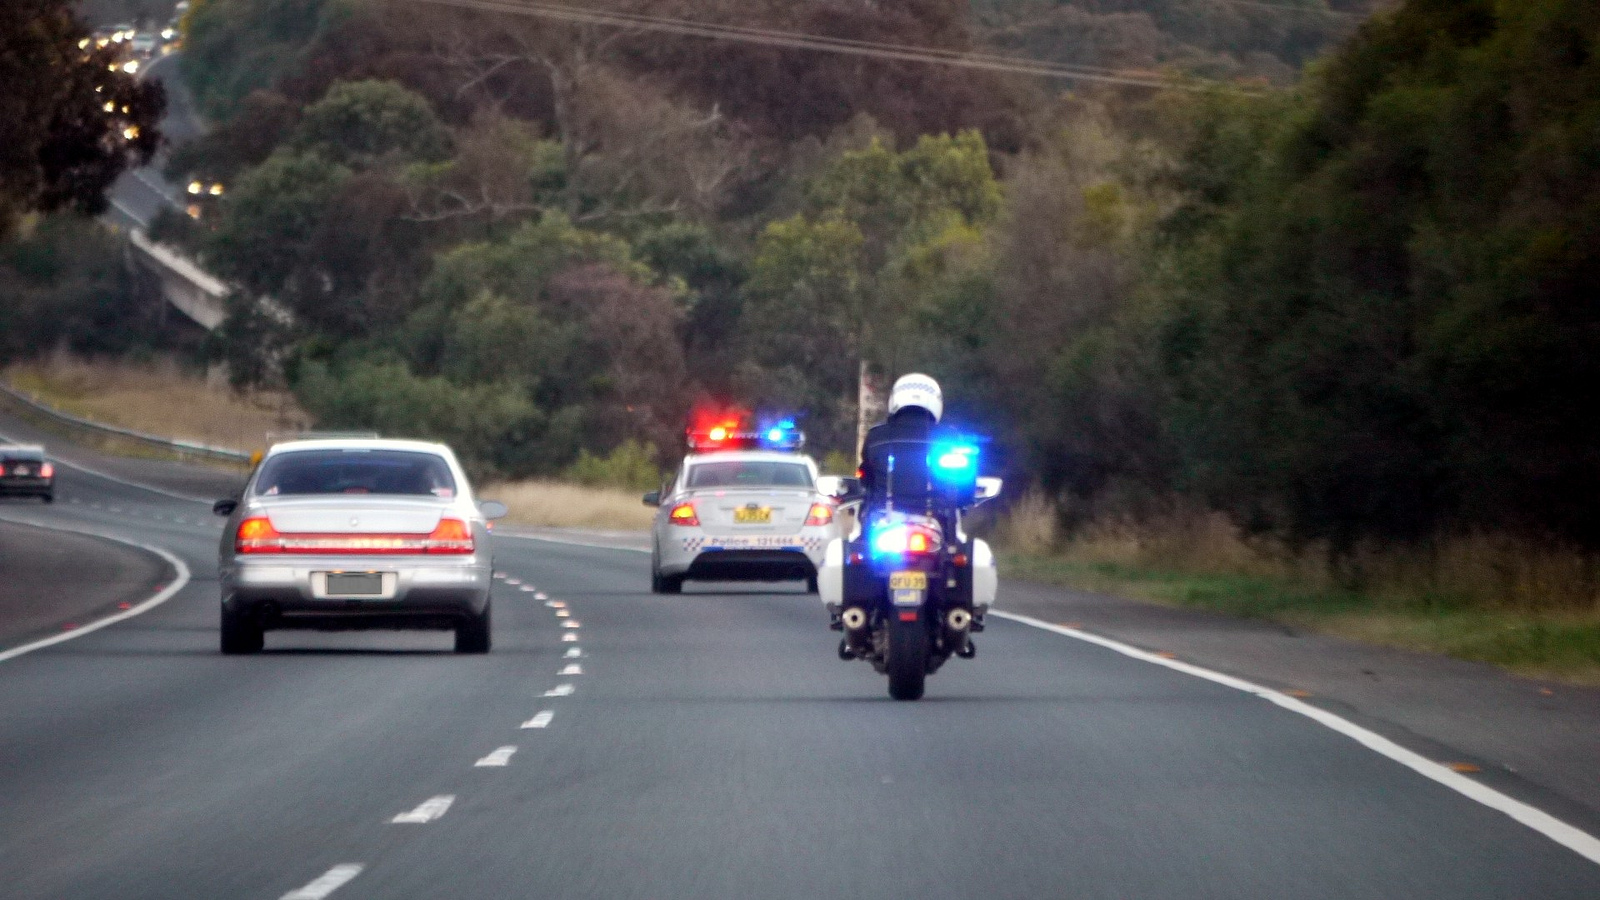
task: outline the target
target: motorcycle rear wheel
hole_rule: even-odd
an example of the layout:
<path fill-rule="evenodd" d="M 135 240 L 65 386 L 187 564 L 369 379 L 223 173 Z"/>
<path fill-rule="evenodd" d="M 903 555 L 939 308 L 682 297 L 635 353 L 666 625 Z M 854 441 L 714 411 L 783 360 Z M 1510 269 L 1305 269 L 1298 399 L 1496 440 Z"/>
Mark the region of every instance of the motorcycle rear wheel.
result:
<path fill-rule="evenodd" d="M 924 695 L 929 649 L 929 636 L 926 624 L 920 621 L 910 622 L 891 621 L 886 624 L 887 632 L 886 668 L 889 681 L 889 695 L 897 701 L 912 701 L 920 699 Z"/>

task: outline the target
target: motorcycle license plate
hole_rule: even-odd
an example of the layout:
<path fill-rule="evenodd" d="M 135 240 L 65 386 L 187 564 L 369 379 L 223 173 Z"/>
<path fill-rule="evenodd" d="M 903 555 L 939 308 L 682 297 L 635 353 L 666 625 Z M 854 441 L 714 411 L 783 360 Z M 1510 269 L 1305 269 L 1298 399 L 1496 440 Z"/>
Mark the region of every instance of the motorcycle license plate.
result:
<path fill-rule="evenodd" d="M 898 607 L 904 606 L 911 607 L 922 605 L 927 590 L 927 578 L 925 572 L 916 571 L 912 572 L 895 572 L 890 574 L 889 585 L 892 604 Z"/>
<path fill-rule="evenodd" d="M 734 509 L 734 520 L 736 524 L 770 524 L 772 516 L 772 511 L 770 507 L 763 507 L 750 506 Z"/>

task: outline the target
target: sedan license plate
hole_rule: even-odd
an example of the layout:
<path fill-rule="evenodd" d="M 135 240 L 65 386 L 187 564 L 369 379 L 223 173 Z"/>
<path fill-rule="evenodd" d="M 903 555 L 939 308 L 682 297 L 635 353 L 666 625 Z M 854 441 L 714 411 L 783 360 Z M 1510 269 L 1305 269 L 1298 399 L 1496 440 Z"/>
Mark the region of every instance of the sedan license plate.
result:
<path fill-rule="evenodd" d="M 331 596 L 381 596 L 383 592 L 382 576 L 378 573 L 327 573 L 327 594 Z"/>
<path fill-rule="evenodd" d="M 772 512 L 770 507 L 748 506 L 734 509 L 734 523 L 739 524 L 771 524 Z"/>

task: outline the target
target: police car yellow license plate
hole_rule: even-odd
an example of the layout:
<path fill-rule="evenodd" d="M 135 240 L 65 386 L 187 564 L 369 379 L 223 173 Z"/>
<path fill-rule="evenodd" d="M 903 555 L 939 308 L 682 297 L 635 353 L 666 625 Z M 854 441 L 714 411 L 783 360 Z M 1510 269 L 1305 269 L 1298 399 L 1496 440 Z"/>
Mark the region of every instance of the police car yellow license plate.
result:
<path fill-rule="evenodd" d="M 734 523 L 739 524 L 771 524 L 772 511 L 770 507 L 748 506 L 734 509 Z"/>

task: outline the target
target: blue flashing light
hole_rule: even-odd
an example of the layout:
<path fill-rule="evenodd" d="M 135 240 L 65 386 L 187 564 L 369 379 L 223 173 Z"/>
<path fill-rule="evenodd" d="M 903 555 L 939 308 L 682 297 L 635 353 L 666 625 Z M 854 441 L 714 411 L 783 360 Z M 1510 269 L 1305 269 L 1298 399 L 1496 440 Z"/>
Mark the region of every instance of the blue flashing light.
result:
<path fill-rule="evenodd" d="M 781 427 L 774 427 L 768 430 L 766 435 L 769 442 L 774 443 L 778 443 L 782 441 L 785 435 L 785 429 Z"/>
<path fill-rule="evenodd" d="M 947 481 L 968 481 L 976 478 L 979 451 L 976 445 L 965 443 L 940 443 L 933 446 L 930 453 L 930 460 L 935 477 Z"/>
<path fill-rule="evenodd" d="M 872 538 L 872 550 L 874 555 L 879 556 L 900 555 L 906 552 L 908 543 L 909 529 L 902 525 L 887 527 L 876 532 Z"/>

